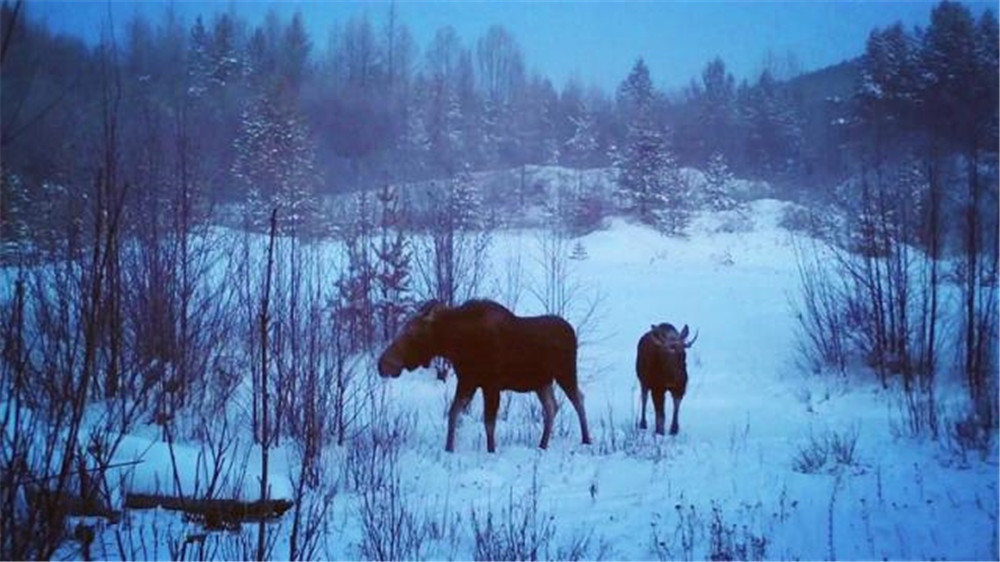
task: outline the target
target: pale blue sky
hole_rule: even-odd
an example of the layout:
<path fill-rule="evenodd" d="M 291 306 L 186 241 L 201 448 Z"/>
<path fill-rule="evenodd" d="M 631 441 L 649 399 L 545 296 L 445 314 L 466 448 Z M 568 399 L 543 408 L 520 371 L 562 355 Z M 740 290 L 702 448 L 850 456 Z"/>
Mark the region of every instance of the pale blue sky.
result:
<path fill-rule="evenodd" d="M 645 56 L 657 86 L 670 89 L 686 85 L 714 56 L 720 55 L 737 78 L 752 78 L 760 72 L 769 52 L 781 60 L 791 53 L 802 71 L 814 70 L 861 54 L 870 29 L 900 21 L 909 26 L 926 24 L 935 1 L 867 1 L 726 0 L 657 2 L 603 1 L 528 1 L 398 0 L 397 16 L 409 27 L 421 48 L 427 44 L 437 28 L 449 24 L 455 27 L 467 45 L 474 45 L 477 37 L 495 22 L 510 30 L 524 49 L 529 69 L 547 74 L 558 88 L 572 75 L 611 90 L 622 80 L 637 57 Z M 374 21 L 382 21 L 388 10 L 388 1 L 294 1 L 276 2 L 243 0 L 210 2 L 177 1 L 173 2 L 188 24 L 200 13 L 210 20 L 212 13 L 232 8 L 255 24 L 272 8 L 287 17 L 298 10 L 303 13 L 316 48 L 325 49 L 330 28 L 354 14 L 368 13 Z M 111 13 L 118 31 L 135 12 L 157 17 L 168 3 L 163 1 L 28 0 L 29 14 L 48 23 L 54 30 L 78 35 L 94 43 Z M 967 2 L 977 15 L 987 9 L 996 10 L 997 2 Z"/>

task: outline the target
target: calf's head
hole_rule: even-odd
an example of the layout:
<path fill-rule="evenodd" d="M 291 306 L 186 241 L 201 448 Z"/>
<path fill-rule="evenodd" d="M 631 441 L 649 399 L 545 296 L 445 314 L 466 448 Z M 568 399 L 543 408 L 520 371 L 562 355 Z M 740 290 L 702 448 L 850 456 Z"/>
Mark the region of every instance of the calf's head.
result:
<path fill-rule="evenodd" d="M 697 339 L 697 335 L 688 341 L 689 329 L 686 324 L 679 333 L 671 324 L 663 323 L 658 325 L 651 325 L 651 333 L 653 341 L 668 367 L 676 376 L 681 376 L 686 379 L 687 375 L 686 364 L 686 349 L 691 347 Z"/>
<path fill-rule="evenodd" d="M 408 320 L 394 340 L 383 352 L 378 361 L 379 374 L 383 377 L 398 377 L 403 369 L 412 370 L 420 366 L 427 367 L 436 354 L 436 323 L 440 312 L 444 309 L 444 305 L 434 299 L 421 306 L 413 316 Z"/>

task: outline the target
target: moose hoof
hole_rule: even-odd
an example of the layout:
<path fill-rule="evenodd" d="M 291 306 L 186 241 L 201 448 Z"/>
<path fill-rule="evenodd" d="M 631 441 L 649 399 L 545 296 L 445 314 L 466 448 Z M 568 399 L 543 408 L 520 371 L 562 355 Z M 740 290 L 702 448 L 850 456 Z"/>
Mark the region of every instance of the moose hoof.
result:
<path fill-rule="evenodd" d="M 644 430 L 648 428 L 648 426 L 645 420 L 641 420 L 639 424 L 639 428 Z"/>
<path fill-rule="evenodd" d="M 679 430 L 677 427 L 671 427 L 670 431 L 670 435 L 677 435 Z"/>
<path fill-rule="evenodd" d="M 592 443 L 591 439 L 588 437 L 584 437 L 582 440 L 582 444 L 587 445 L 591 445 Z"/>

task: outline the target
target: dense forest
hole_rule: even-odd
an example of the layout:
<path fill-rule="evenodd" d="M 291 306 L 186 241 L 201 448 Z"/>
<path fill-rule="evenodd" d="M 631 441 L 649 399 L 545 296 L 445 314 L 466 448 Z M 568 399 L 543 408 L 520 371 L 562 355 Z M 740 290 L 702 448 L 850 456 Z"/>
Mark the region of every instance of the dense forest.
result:
<path fill-rule="evenodd" d="M 108 22 L 123 28 L 121 45 L 107 40 L 92 49 L 73 37 L 55 36 L 32 20 L 30 4 L 4 4 L 3 124 L 5 241 L 25 235 L 44 214 L 25 210 L 31 202 L 60 200 L 45 190 L 76 197 L 88 191 L 98 168 L 136 187 L 134 195 L 175 191 L 178 184 L 213 201 L 241 201 L 254 189 L 277 190 L 293 183 L 306 194 L 323 196 L 387 182 L 450 176 L 465 169 L 484 170 L 539 164 L 585 167 L 607 166 L 620 156 L 642 105 L 644 126 L 658 135 L 672 164 L 705 169 L 713 158 L 723 161 L 737 176 L 766 180 L 802 194 L 823 195 L 880 153 L 899 153 L 872 143 L 902 142 L 910 152 L 932 131 L 941 153 L 996 148 L 987 115 L 995 109 L 995 17 L 988 11 L 978 21 L 960 4 L 944 4 L 927 30 L 898 27 L 873 32 L 864 57 L 827 70 L 780 81 L 766 67 L 755 80 L 736 83 L 721 59 L 710 60 L 684 91 L 660 92 L 641 59 L 612 93 L 571 80 L 559 88 L 544 76 L 528 73 L 530 61 L 510 32 L 494 25 L 482 37 L 463 39 L 451 28 L 438 29 L 429 45 L 419 46 L 389 5 L 379 23 L 360 15 L 332 29 L 328 38 L 308 37 L 300 15 L 284 20 L 273 11 L 260 25 L 251 25 L 233 11 L 185 22 L 167 8 L 161 19 Z M 285 139 L 268 154 L 268 143 Z"/>

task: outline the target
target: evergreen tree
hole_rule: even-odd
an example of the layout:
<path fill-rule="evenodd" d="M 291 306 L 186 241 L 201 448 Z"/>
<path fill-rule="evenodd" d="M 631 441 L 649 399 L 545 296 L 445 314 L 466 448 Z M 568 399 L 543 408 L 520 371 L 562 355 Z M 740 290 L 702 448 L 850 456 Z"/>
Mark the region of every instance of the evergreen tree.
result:
<path fill-rule="evenodd" d="M 198 16 L 193 27 L 192 26 L 188 59 L 188 74 L 190 85 L 188 92 L 195 97 L 200 97 L 207 91 L 212 71 L 212 67 L 210 55 L 211 40 L 200 16 Z"/>
<path fill-rule="evenodd" d="M 736 209 L 738 205 L 730 190 L 733 176 L 723 155 L 716 152 L 710 159 L 705 172 L 706 180 L 706 187 L 705 200 L 710 209 L 716 211 L 726 211 Z"/>
<path fill-rule="evenodd" d="M 400 164 L 410 173 L 421 173 L 427 170 L 428 162 L 432 149 L 426 113 L 427 108 L 421 97 L 417 96 L 415 101 L 407 111 L 403 128 L 399 143 L 402 158 Z"/>
<path fill-rule="evenodd" d="M 277 207 L 283 219 L 282 230 L 297 230 L 306 224 L 314 224 L 316 207 L 315 194 L 318 178 L 315 168 L 315 146 L 306 125 L 297 111 L 278 95 L 261 97 L 244 110 L 240 131 L 235 141 L 235 160 L 231 171 L 238 184 L 246 189 L 249 219 L 254 227 L 263 227 L 272 208 Z"/>
<path fill-rule="evenodd" d="M 505 117 L 505 110 L 503 106 L 486 99 L 483 103 L 483 107 L 480 117 L 480 129 L 482 133 L 481 141 L 482 145 L 481 149 L 483 156 L 483 165 L 488 169 L 500 165 L 500 153 L 503 137 L 501 128 Z"/>
<path fill-rule="evenodd" d="M 464 166 L 449 182 L 449 189 L 446 201 L 446 207 L 449 218 L 457 231 L 474 231 L 485 227 L 481 198 L 468 166 Z"/>
<path fill-rule="evenodd" d="M 377 260 L 375 270 L 375 301 L 374 306 L 381 330 L 381 337 L 386 341 L 394 337 L 412 300 L 410 283 L 411 263 L 411 253 L 410 242 L 406 234 L 405 214 L 400 203 L 398 192 L 386 184 L 376 195 L 379 209 L 379 239 L 375 254 Z"/>
<path fill-rule="evenodd" d="M 236 27 L 232 17 L 224 12 L 215 22 L 208 56 L 209 60 L 209 74 L 211 82 L 220 88 L 225 87 L 242 75 L 243 67 L 237 43 Z"/>
<path fill-rule="evenodd" d="M 646 224 L 656 225 L 659 219 L 659 213 L 666 205 L 664 181 L 667 169 L 674 164 L 668 152 L 661 133 L 649 124 L 640 123 L 631 124 L 626 137 L 625 144 L 615 163 L 618 173 L 618 192 L 620 203 L 626 211 L 633 213 Z"/>
<path fill-rule="evenodd" d="M 597 133 L 597 125 L 595 117 L 588 107 L 586 103 L 580 100 L 577 115 L 570 118 L 573 128 L 573 135 L 566 141 L 563 153 L 569 163 L 581 168 L 589 164 L 598 150 Z"/>
<path fill-rule="evenodd" d="M 736 128 L 735 115 L 735 88 L 733 76 L 726 72 L 725 64 L 720 58 L 716 58 L 706 66 L 702 73 L 702 84 L 695 102 L 698 119 L 699 138 L 701 142 L 701 158 L 710 157 L 719 154 L 724 156 L 732 153 L 732 139 Z"/>
<path fill-rule="evenodd" d="M 861 81 L 856 97 L 856 113 L 860 122 L 872 135 L 874 144 L 879 145 L 875 150 L 882 150 L 890 132 L 902 133 L 914 117 L 919 91 L 919 54 L 912 38 L 899 23 L 885 30 L 875 30 L 870 34 L 861 66 Z"/>
<path fill-rule="evenodd" d="M 644 223 L 675 233 L 681 232 L 686 224 L 687 217 L 688 197 L 676 160 L 667 145 L 663 132 L 654 119 L 654 107 L 655 95 L 647 67 L 640 59 L 619 89 L 619 102 L 622 113 L 628 117 L 628 126 L 624 145 L 617 154 L 615 164 L 618 174 L 618 193 L 620 204 Z"/>
<path fill-rule="evenodd" d="M 254 91 L 263 91 L 272 83 L 277 67 L 277 58 L 276 47 L 270 40 L 264 29 L 258 27 L 252 33 L 246 47 L 246 57 L 247 63 L 245 69 L 246 80 Z"/>
<path fill-rule="evenodd" d="M 769 71 L 764 71 L 755 86 L 747 90 L 743 100 L 742 111 L 747 130 L 746 146 L 748 163 L 753 170 L 766 176 L 772 176 L 793 171 L 801 165 L 801 153 L 803 140 L 800 118 L 791 99 L 780 87 Z"/>
<path fill-rule="evenodd" d="M 373 345 L 376 331 L 375 303 L 377 278 L 375 247 L 372 238 L 372 227 L 375 222 L 369 193 L 363 190 L 356 193 L 351 200 L 351 218 L 342 232 L 346 261 L 345 266 L 337 283 L 341 304 L 338 309 L 339 319 L 348 335 L 349 350 L 356 351 L 368 349 Z"/>
<path fill-rule="evenodd" d="M 463 118 L 458 98 L 453 89 L 445 82 L 438 80 L 431 85 L 430 104 L 428 115 L 428 134 L 432 161 L 439 172 L 449 176 L 457 172 L 463 154 L 462 135 L 461 127 Z"/>
<path fill-rule="evenodd" d="M 978 103 L 976 108 L 979 115 L 978 121 L 982 128 L 982 146 L 995 151 L 1000 141 L 1000 136 L 998 113 L 1000 109 L 1000 60 L 1000 25 L 995 14 L 988 10 L 981 15 L 977 26 L 976 49 L 975 54 L 977 71 L 976 72 L 977 79 L 976 86 Z"/>
<path fill-rule="evenodd" d="M 619 112 L 622 121 L 628 126 L 640 121 L 652 119 L 652 113 L 654 109 L 655 94 L 651 77 L 647 66 L 641 57 L 636 62 L 627 77 L 619 87 L 617 93 Z"/>

